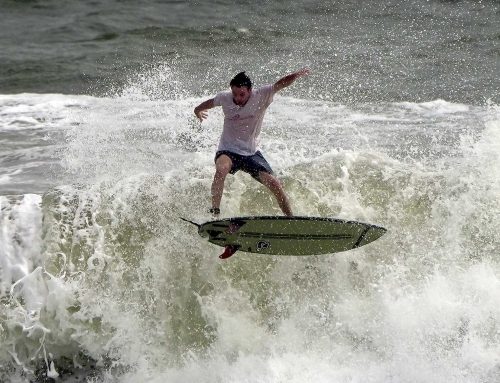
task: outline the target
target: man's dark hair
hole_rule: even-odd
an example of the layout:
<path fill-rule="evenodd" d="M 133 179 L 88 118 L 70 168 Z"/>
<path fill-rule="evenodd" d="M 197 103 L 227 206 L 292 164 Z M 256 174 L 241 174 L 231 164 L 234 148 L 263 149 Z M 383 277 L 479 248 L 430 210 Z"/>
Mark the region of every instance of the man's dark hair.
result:
<path fill-rule="evenodd" d="M 240 87 L 245 86 L 249 89 L 252 88 L 252 83 L 250 79 L 245 73 L 246 72 L 240 72 L 231 80 L 230 84 L 231 88 L 233 86 Z"/>

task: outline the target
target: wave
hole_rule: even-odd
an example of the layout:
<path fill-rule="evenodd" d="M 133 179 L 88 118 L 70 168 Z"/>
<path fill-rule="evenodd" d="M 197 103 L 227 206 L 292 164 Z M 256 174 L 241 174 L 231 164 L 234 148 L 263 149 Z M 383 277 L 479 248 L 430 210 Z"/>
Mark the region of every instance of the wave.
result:
<path fill-rule="evenodd" d="M 62 167 L 73 183 L 54 185 L 43 193 L 0 196 L 0 281 L 0 378 L 5 381 L 23 377 L 42 380 L 48 376 L 70 381 L 75 374 L 105 382 L 197 380 L 203 382 L 230 381 L 294 381 L 315 380 L 431 381 L 492 382 L 499 378 L 497 333 L 500 314 L 497 303 L 500 296 L 498 222 L 500 124 L 495 105 L 483 108 L 437 101 L 419 104 L 366 104 L 353 107 L 332 103 L 288 98 L 277 99 L 269 111 L 264 146 L 291 199 L 296 213 L 354 219 L 380 224 L 390 229 L 385 237 L 366 247 L 335 255 L 303 257 L 271 257 L 240 253 L 227 262 L 218 261 L 219 249 L 199 238 L 194 229 L 178 218 L 184 216 L 200 222 L 209 218 L 205 212 L 213 169 L 213 145 L 219 128 L 215 112 L 201 129 L 189 122 L 190 107 L 199 100 L 153 100 L 134 94 L 111 99 L 76 98 L 81 108 L 61 107 L 51 113 L 56 128 L 64 131 L 65 146 L 59 151 Z M 237 174 L 229 179 L 223 201 L 223 215 L 280 214 L 272 196 L 246 174 Z M 23 99 L 37 100 L 36 94 L 12 97 Z M 408 362 L 419 368 L 407 370 Z"/>

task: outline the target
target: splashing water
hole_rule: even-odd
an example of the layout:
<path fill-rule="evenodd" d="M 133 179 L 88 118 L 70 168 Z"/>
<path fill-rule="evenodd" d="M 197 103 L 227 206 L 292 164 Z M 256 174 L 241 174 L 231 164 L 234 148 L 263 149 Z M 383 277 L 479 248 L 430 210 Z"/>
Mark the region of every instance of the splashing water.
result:
<path fill-rule="evenodd" d="M 218 249 L 204 241 L 177 217 L 184 216 L 205 221 L 215 146 L 220 133 L 221 113 L 215 110 L 201 127 L 192 122 L 191 109 L 201 100 L 182 97 L 151 97 L 157 90 L 154 85 L 141 87 L 140 81 L 116 96 L 103 98 L 53 95 L 51 114 L 56 128 L 64 132 L 64 145 L 56 146 L 62 169 L 53 172 L 54 185 L 46 193 L 0 196 L 0 300 L 0 376 L 2 381 L 45 376 L 67 381 L 78 372 L 95 381 L 301 382 L 305 381 L 438 382 L 495 382 L 499 377 L 500 342 L 499 215 L 500 121 L 497 107 L 454 104 L 439 100 L 423 103 L 378 103 L 353 106 L 278 96 L 267 114 L 262 147 L 284 184 L 297 213 L 355 219 L 381 224 L 390 230 L 383 239 L 357 250 L 332 256 L 276 257 L 239 254 L 226 263 L 217 260 Z M 228 179 L 222 207 L 225 215 L 280 214 L 272 196 L 247 175 L 239 173 Z M 47 114 L 46 96 L 20 95 L 1 100 L 27 109 L 40 107 L 39 115 Z"/>

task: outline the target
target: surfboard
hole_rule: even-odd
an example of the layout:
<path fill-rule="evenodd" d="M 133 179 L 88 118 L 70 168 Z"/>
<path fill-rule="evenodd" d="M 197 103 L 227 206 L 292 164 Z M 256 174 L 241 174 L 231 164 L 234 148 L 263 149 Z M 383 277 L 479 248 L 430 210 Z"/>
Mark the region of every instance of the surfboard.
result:
<path fill-rule="evenodd" d="M 336 253 L 361 247 L 374 241 L 386 233 L 386 229 L 376 225 L 333 218 L 295 216 L 291 217 L 279 216 L 251 216 L 247 217 L 237 217 L 211 221 L 202 224 L 198 224 L 182 218 L 198 227 L 198 234 L 202 237 L 207 238 L 209 242 L 219 246 L 225 247 L 225 252 L 219 257 L 227 258 L 237 251 L 241 251 L 258 254 L 275 255 L 293 255 L 298 256 Z"/>

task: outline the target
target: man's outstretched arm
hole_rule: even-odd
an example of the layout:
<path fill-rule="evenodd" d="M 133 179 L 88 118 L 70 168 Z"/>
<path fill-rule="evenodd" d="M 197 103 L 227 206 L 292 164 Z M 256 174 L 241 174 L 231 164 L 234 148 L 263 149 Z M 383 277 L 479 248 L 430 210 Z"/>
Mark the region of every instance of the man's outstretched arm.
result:
<path fill-rule="evenodd" d="M 212 108 L 215 106 L 214 103 L 214 98 L 207 100 L 198 105 L 194 110 L 194 112 L 196 116 L 200 121 L 201 122 L 205 119 L 207 118 L 207 110 Z"/>
<path fill-rule="evenodd" d="M 295 72 L 285 76 L 279 80 L 274 84 L 273 85 L 273 90 L 275 93 L 286 87 L 287 87 L 293 83 L 296 79 L 302 76 L 308 75 L 310 73 L 310 69 L 308 68 L 303 68 Z"/>

